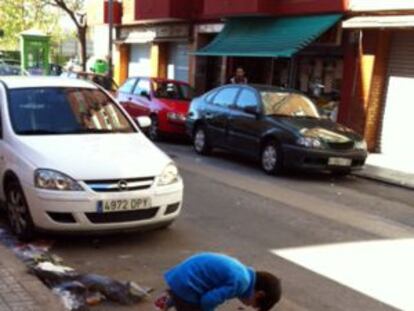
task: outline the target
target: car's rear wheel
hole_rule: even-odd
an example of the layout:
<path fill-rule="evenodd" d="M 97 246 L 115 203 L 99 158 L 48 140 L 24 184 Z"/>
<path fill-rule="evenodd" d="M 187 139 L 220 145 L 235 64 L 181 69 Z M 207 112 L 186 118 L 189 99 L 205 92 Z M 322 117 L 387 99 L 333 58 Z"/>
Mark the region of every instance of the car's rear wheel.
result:
<path fill-rule="evenodd" d="M 34 238 L 35 231 L 35 227 L 28 207 L 27 202 L 22 189 L 20 185 L 17 181 L 11 181 L 6 187 L 6 206 L 9 223 L 11 229 L 16 236 L 21 240 L 26 241 L 30 240 Z"/>
<path fill-rule="evenodd" d="M 150 117 L 151 119 L 151 125 L 149 129 L 148 130 L 148 137 L 153 141 L 157 141 L 160 139 L 159 122 L 157 116 L 154 115 Z"/>
<path fill-rule="evenodd" d="M 198 126 L 195 131 L 194 133 L 193 140 L 193 145 L 194 149 L 198 154 L 207 155 L 211 153 L 211 148 L 208 142 L 206 130 L 205 130 L 204 126 Z"/>
<path fill-rule="evenodd" d="M 283 157 L 281 149 L 279 145 L 274 141 L 269 141 L 264 144 L 261 155 L 261 164 L 262 168 L 266 173 L 270 175 L 274 175 L 278 174 L 282 171 L 283 165 Z"/>

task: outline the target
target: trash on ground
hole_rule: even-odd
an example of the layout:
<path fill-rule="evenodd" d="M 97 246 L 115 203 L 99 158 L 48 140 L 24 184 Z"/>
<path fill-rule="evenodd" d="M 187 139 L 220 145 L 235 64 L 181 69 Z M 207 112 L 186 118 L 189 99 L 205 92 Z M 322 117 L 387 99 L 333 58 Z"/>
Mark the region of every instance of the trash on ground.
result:
<path fill-rule="evenodd" d="M 9 248 L 13 250 L 17 257 L 25 263 L 31 273 L 35 275 L 56 294 L 60 297 L 64 305 L 68 310 L 75 311 L 88 311 L 90 306 L 94 306 L 106 300 L 123 305 L 130 305 L 138 303 L 148 297 L 152 289 L 144 288 L 133 282 L 123 282 L 112 279 L 108 277 L 95 274 L 87 274 L 81 273 L 70 267 L 64 266 L 61 258 L 48 252 L 54 242 L 46 241 L 40 241 L 28 244 L 21 243 L 8 231 L 0 228 L 0 242 Z"/>

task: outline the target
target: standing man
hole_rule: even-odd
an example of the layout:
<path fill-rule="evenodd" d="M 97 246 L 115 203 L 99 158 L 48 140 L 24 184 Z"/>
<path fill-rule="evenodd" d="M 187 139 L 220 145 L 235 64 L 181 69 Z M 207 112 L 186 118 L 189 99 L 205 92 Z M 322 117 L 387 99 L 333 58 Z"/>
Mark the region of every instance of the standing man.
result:
<path fill-rule="evenodd" d="M 244 69 L 241 67 L 237 67 L 235 74 L 230 80 L 231 84 L 248 84 L 248 79 L 246 78 Z"/>
<path fill-rule="evenodd" d="M 239 299 L 244 305 L 252 307 L 254 310 L 265 311 L 270 311 L 279 301 L 281 297 L 281 284 L 279 279 L 271 273 L 256 271 L 251 268 L 244 265 L 236 259 L 222 254 L 210 253 L 201 253 L 189 258 L 177 266 L 169 270 L 165 275 L 165 279 L 169 288 L 166 294 L 158 299 L 155 304 L 158 309 L 164 311 L 173 308 L 177 311 L 214 311 L 220 305 L 231 299 Z"/>

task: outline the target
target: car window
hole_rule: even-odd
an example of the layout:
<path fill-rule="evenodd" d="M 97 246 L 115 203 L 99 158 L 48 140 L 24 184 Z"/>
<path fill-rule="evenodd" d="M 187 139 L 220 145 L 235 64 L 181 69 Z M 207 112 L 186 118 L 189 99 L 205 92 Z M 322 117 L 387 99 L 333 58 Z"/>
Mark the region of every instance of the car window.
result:
<path fill-rule="evenodd" d="M 136 80 L 137 79 L 129 79 L 119 88 L 119 92 L 124 93 L 132 93 L 132 90 L 135 84 Z"/>
<path fill-rule="evenodd" d="M 147 79 L 139 79 L 137 83 L 133 92 L 134 96 L 135 95 L 141 96 L 143 93 L 150 94 L 151 87 L 150 86 L 150 81 Z"/>
<path fill-rule="evenodd" d="M 12 125 L 15 132 L 20 135 L 52 135 L 97 133 L 101 134 L 118 132 L 127 133 L 135 132 L 134 128 L 126 117 L 112 100 L 105 93 L 100 90 L 95 89 L 73 88 L 29 88 L 25 89 L 14 89 L 10 90 L 9 112 Z"/>
<path fill-rule="evenodd" d="M 213 98 L 217 93 L 218 92 L 213 92 L 213 91 L 209 93 L 208 93 L 206 97 L 205 96 L 205 100 L 208 102 L 211 102 Z"/>
<path fill-rule="evenodd" d="M 192 100 L 194 96 L 194 92 L 192 88 L 188 85 L 179 83 L 162 81 L 155 81 L 153 84 L 155 98 L 167 99 L 184 100 L 188 101 Z"/>
<path fill-rule="evenodd" d="M 264 113 L 267 115 L 273 115 L 289 117 L 293 117 L 320 118 L 317 108 L 311 100 L 302 94 L 282 92 L 272 91 L 261 92 L 264 109 Z"/>
<path fill-rule="evenodd" d="M 235 102 L 236 96 L 238 92 L 239 88 L 233 87 L 229 87 L 231 88 L 227 88 L 223 89 L 217 93 L 213 100 L 213 104 L 221 106 L 228 107 L 234 104 Z"/>
<path fill-rule="evenodd" d="M 256 95 L 253 91 L 247 89 L 243 89 L 240 94 L 237 100 L 237 108 L 242 109 L 243 109 L 247 107 L 257 107 L 258 105 L 258 103 Z"/>

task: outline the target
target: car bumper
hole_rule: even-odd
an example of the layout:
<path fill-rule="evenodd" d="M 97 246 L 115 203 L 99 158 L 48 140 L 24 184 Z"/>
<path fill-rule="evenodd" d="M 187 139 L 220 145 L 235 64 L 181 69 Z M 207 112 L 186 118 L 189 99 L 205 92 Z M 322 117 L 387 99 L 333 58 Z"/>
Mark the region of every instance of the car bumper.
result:
<path fill-rule="evenodd" d="M 165 134 L 172 134 L 185 136 L 186 134 L 186 132 L 185 123 L 176 121 L 167 120 L 166 122 L 162 123 L 160 123 L 160 131 Z"/>
<path fill-rule="evenodd" d="M 181 212 L 183 196 L 183 184 L 181 179 L 180 181 L 170 186 L 158 187 L 154 186 L 146 190 L 132 191 L 116 193 L 98 193 L 90 190 L 69 193 L 36 189 L 28 185 L 23 186 L 31 214 L 35 225 L 38 229 L 52 231 L 84 232 L 91 231 L 110 231 L 135 229 L 154 226 L 173 221 Z M 136 198 L 151 198 L 151 207 L 147 209 L 143 209 L 132 211 L 128 211 L 105 213 L 98 211 L 98 202 L 105 200 L 126 200 Z"/>
<path fill-rule="evenodd" d="M 292 168 L 315 170 L 343 171 L 346 170 L 359 170 L 363 168 L 367 156 L 367 152 L 360 150 L 318 150 L 289 145 L 283 145 L 284 162 L 284 166 Z M 329 165 L 329 158 L 337 158 L 348 159 L 351 161 L 351 165 L 347 166 L 337 165 Z"/>

